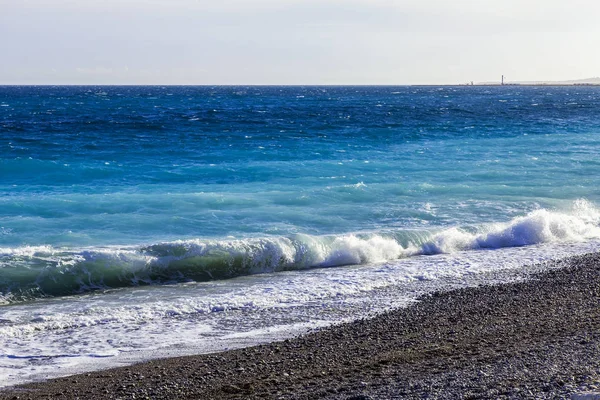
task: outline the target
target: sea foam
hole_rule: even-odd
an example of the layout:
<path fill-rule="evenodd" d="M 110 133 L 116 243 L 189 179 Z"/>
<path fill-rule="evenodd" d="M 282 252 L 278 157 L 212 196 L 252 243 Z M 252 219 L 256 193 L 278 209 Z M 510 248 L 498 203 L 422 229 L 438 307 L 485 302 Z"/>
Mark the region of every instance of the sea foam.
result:
<path fill-rule="evenodd" d="M 67 295 L 102 289 L 187 281 L 209 281 L 247 275 L 304 269 L 379 263 L 414 256 L 451 253 L 468 250 L 492 249 L 558 242 L 575 242 L 600 238 L 600 213 L 592 204 L 584 200 L 576 200 L 569 212 L 563 212 L 540 209 L 507 222 L 475 226 L 455 227 L 435 232 L 395 231 L 318 236 L 300 234 L 284 237 L 213 240 L 192 239 L 160 243 L 136 248 L 101 248 L 71 249 L 53 248 L 49 246 L 9 248 L 0 249 L 0 291 L 5 302 L 24 300 L 34 297 Z"/>
<path fill-rule="evenodd" d="M 506 223 L 497 223 L 484 226 L 474 233 L 455 228 L 449 229 L 434 236 L 432 240 L 422 245 L 422 254 L 428 254 L 449 253 L 462 250 L 489 249 L 523 246 L 543 243 L 558 242 L 579 241 L 600 238 L 600 213 L 591 203 L 581 198 L 574 202 L 572 209 L 568 212 L 560 212 L 543 209 L 534 211 L 525 216 L 516 218 Z"/>

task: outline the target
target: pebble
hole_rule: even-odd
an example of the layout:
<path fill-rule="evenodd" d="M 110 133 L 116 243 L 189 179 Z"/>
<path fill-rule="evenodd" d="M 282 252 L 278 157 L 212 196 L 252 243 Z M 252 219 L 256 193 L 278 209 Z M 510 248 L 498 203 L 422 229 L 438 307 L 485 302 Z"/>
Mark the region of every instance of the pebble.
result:
<path fill-rule="evenodd" d="M 371 318 L 313 331 L 306 335 L 284 342 L 225 352 L 217 355 L 205 355 L 159 360 L 124 368 L 31 384 L 0 391 L 0 400 L 24 396 L 34 399 L 59 395 L 63 399 L 90 398 L 99 399 L 149 397 L 154 399 L 197 398 L 263 398 L 308 399 L 321 398 L 355 400 L 378 399 L 459 399 L 463 398 L 536 399 L 567 398 L 596 399 L 600 375 L 600 254 L 588 254 L 556 262 L 556 269 L 531 275 L 528 280 L 501 285 L 459 289 L 423 297 L 412 306 L 375 315 Z"/>

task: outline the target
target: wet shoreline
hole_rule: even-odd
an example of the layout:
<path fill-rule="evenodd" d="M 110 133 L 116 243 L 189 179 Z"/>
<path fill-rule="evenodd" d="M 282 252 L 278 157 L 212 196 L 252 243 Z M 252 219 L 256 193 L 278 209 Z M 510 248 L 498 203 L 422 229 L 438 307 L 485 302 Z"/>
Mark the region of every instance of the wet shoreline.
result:
<path fill-rule="evenodd" d="M 424 296 L 412 306 L 383 313 L 370 318 L 322 329 L 290 340 L 213 354 L 165 359 L 8 388 L 0 391 L 0 398 L 171 398 L 349 398 L 568 398 L 574 393 L 600 391 L 600 254 L 594 253 L 557 261 L 561 267 L 532 274 L 528 280 L 498 285 L 456 289 Z"/>

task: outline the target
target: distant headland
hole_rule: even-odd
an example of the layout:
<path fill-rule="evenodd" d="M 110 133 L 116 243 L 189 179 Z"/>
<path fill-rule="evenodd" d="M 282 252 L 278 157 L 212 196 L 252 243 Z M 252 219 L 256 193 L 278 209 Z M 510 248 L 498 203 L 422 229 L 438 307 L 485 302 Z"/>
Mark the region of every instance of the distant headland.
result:
<path fill-rule="evenodd" d="M 583 79 L 576 80 L 554 81 L 511 81 L 507 80 L 503 75 L 499 81 L 482 82 L 476 83 L 470 82 L 465 85 L 490 86 L 545 86 L 600 86 L 600 77 L 595 77 Z"/>

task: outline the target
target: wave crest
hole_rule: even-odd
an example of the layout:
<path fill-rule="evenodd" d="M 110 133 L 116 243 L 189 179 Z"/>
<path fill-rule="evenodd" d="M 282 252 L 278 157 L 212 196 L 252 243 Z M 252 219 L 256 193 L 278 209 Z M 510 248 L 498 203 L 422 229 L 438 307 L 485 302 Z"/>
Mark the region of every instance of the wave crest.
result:
<path fill-rule="evenodd" d="M 67 295 L 102 289 L 186 281 L 207 281 L 261 273 L 384 262 L 410 256 L 449 253 L 458 251 L 522 246 L 551 242 L 581 241 L 600 238 L 600 214 L 592 204 L 584 200 L 577 200 L 569 212 L 563 213 L 541 209 L 505 223 L 498 223 L 475 227 L 452 228 L 436 232 L 399 231 L 380 233 L 327 236 L 294 235 L 290 236 L 232 240 L 184 240 L 154 244 L 138 248 L 59 249 L 48 246 L 9 248 L 0 248 L 0 303 L 24 300 L 35 297 Z"/>
<path fill-rule="evenodd" d="M 431 241 L 423 245 L 423 254 L 449 253 L 463 250 L 492 249 L 508 247 L 516 247 L 544 243 L 578 241 L 600 238 L 600 213 L 592 204 L 585 200 L 578 200 L 574 202 L 571 212 L 566 213 L 556 212 L 543 209 L 534 211 L 525 216 L 516 218 L 506 223 L 498 223 L 484 226 L 474 233 L 455 228 L 450 229 L 435 235 Z"/>

